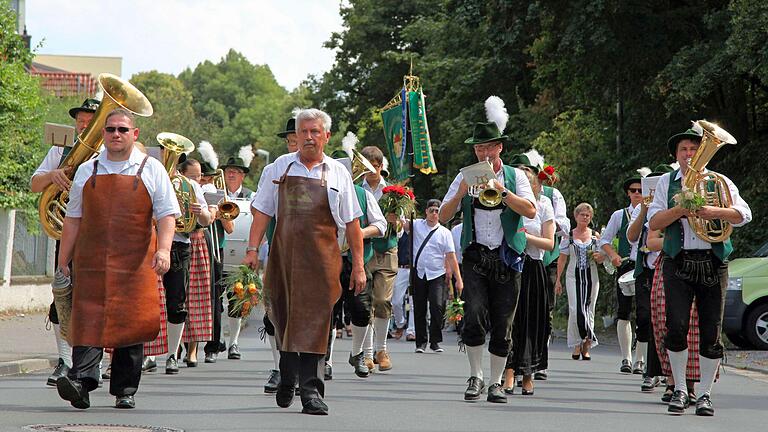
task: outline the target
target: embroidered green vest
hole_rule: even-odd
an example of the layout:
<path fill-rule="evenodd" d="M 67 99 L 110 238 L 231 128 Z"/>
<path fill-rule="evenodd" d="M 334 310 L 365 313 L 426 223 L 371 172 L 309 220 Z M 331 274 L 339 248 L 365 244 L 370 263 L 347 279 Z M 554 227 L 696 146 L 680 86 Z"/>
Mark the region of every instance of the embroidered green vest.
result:
<path fill-rule="evenodd" d="M 664 233 L 663 251 L 670 256 L 675 258 L 682 248 L 682 221 L 678 220 L 665 228 Z M 733 250 L 730 238 L 724 242 L 713 243 L 711 244 L 713 252 L 722 262 L 725 262 Z M 682 189 L 681 180 L 675 180 L 679 170 L 676 170 L 669 174 L 670 178 L 668 190 L 668 208 L 672 208 L 676 205 L 672 197 Z"/>
<path fill-rule="evenodd" d="M 627 231 L 629 224 L 628 210 L 625 207 L 622 211 L 622 219 L 620 227 L 617 235 L 619 240 L 618 247 L 618 253 L 622 258 L 629 257 L 631 250 L 631 246 L 627 238 Z"/>
<path fill-rule="evenodd" d="M 549 265 L 556 260 L 557 260 L 560 254 L 559 247 L 561 240 L 561 236 L 557 235 L 555 237 L 554 249 L 550 251 L 545 251 L 543 258 L 544 267 Z M 553 188 L 549 186 L 542 186 L 542 194 L 548 198 L 552 204 L 554 210 Z"/>
<path fill-rule="evenodd" d="M 361 208 L 362 212 L 362 216 L 359 218 L 361 229 L 368 227 L 367 210 L 368 205 L 367 203 L 367 199 L 365 191 L 362 187 L 355 185 L 355 190 L 358 202 Z M 364 247 L 363 253 L 364 263 L 368 263 L 373 256 L 374 251 L 370 239 L 364 239 L 363 243 Z"/>
<path fill-rule="evenodd" d="M 521 216 L 505 205 L 500 217 L 504 235 L 507 245 L 519 254 L 524 252 L 526 244 L 526 240 L 525 233 L 523 229 L 523 220 Z M 472 204 L 474 199 L 471 196 L 467 195 L 462 198 L 461 205 L 463 216 L 463 225 L 461 239 L 461 245 L 462 251 L 475 240 L 474 235 L 473 218 L 474 212 Z M 505 187 L 512 193 L 516 193 L 516 175 L 513 167 L 503 165 L 505 181 Z"/>

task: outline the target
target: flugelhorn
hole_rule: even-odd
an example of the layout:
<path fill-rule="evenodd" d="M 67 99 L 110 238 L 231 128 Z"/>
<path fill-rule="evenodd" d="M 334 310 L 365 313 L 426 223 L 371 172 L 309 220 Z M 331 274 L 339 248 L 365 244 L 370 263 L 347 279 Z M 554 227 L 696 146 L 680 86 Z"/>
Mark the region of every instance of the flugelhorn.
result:
<path fill-rule="evenodd" d="M 376 170 L 367 158 L 364 157 L 360 152 L 355 149 L 352 149 L 352 155 L 351 159 L 352 169 L 352 179 L 354 183 L 362 176 L 369 173 L 377 171 Z"/>
<path fill-rule="evenodd" d="M 217 169 L 213 179 L 213 184 L 216 189 L 223 191 L 223 197 L 217 205 L 218 209 L 219 218 L 227 221 L 234 220 L 240 213 L 240 209 L 238 205 L 233 202 L 228 200 L 227 196 L 228 194 L 224 178 L 224 173 L 222 169 Z"/>
<path fill-rule="evenodd" d="M 168 173 L 179 203 L 182 215 L 176 219 L 176 232 L 181 233 L 189 233 L 193 231 L 197 223 L 197 216 L 190 211 L 191 204 L 197 203 L 196 195 L 191 181 L 179 173 L 177 169 L 178 159 L 182 153 L 190 153 L 195 149 L 194 144 L 187 138 L 178 134 L 167 132 L 161 132 L 156 136 L 157 141 L 165 150 L 163 153 L 162 162 Z"/>
<path fill-rule="evenodd" d="M 153 114 L 152 105 L 144 95 L 130 83 L 112 74 L 103 73 L 98 76 L 99 85 L 103 90 L 104 96 L 89 125 L 78 137 L 76 142 L 69 153 L 59 166 L 60 169 L 68 169 L 67 175 L 70 181 L 74 178 L 77 168 L 96 154 L 102 142 L 102 131 L 108 114 L 116 108 L 122 108 L 137 116 L 148 117 Z M 60 240 L 68 199 L 68 191 L 61 191 L 55 184 L 51 184 L 42 193 L 39 203 L 39 216 L 43 230 L 50 238 Z"/>

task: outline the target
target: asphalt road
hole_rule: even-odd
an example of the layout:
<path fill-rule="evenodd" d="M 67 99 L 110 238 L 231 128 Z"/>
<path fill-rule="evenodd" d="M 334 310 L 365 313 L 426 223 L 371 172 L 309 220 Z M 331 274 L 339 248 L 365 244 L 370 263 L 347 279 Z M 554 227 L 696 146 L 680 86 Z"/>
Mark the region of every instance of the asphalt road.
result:
<path fill-rule="evenodd" d="M 129 411 L 112 409 L 114 399 L 104 387 L 91 394 L 92 408 L 80 412 L 59 399 L 55 389 L 44 385 L 47 374 L 40 373 L 0 378 L 0 431 L 17 431 L 30 424 L 120 424 L 161 426 L 193 431 L 309 430 L 314 431 L 486 431 L 490 430 L 623 432 L 667 430 L 671 427 L 701 431 L 742 431 L 761 430 L 768 422 L 768 375 L 725 370 L 712 395 L 717 414 L 711 418 L 696 417 L 691 410 L 682 417 L 666 416 L 666 406 L 660 402 L 661 388 L 650 394 L 641 393 L 639 375 L 623 375 L 618 372 L 618 348 L 610 346 L 596 347 L 591 362 L 571 360 L 563 340 L 558 340 L 552 348 L 549 381 L 536 381 L 535 396 L 512 395 L 508 404 L 492 404 L 484 401 L 469 403 L 462 400 L 468 371 L 466 355 L 457 351 L 454 333 L 446 333 L 445 353 L 413 354 L 413 344 L 400 341 L 390 343 L 394 369 L 365 379 L 357 378 L 346 363 L 350 342 L 347 338 L 338 341 L 334 379 L 327 383 L 326 400 L 331 410 L 328 417 L 304 416 L 298 399 L 289 409 L 277 408 L 273 396 L 265 395 L 262 387 L 272 363 L 270 351 L 257 337 L 256 326 L 251 326 L 241 334 L 242 361 L 222 360 L 212 365 L 202 364 L 194 369 L 182 368 L 180 375 L 168 376 L 160 372 L 144 375 L 136 400 L 138 408 Z"/>

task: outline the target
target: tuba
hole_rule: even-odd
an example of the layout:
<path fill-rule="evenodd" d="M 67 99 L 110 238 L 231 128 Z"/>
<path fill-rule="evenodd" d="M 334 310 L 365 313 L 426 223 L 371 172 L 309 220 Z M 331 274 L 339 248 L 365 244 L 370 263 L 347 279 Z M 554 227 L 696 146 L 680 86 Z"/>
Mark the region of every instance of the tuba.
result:
<path fill-rule="evenodd" d="M 353 182 L 357 181 L 361 177 L 366 174 L 373 172 L 376 170 L 367 158 L 364 157 L 360 152 L 355 149 L 352 149 L 351 163 L 352 165 L 352 178 Z"/>
<path fill-rule="evenodd" d="M 197 222 L 197 216 L 190 211 L 191 204 L 197 203 L 196 195 L 190 180 L 177 172 L 177 167 L 179 156 L 183 153 L 190 153 L 195 149 L 194 145 L 188 138 L 174 133 L 166 132 L 161 132 L 156 136 L 157 142 L 167 151 L 163 152 L 162 162 L 169 174 L 182 214 L 176 221 L 176 226 L 175 231 L 178 233 L 190 233 L 195 229 Z"/>
<path fill-rule="evenodd" d="M 728 144 L 735 145 L 737 141 L 733 136 L 716 124 L 703 120 L 694 121 L 694 129 L 702 130 L 702 139 L 699 148 L 688 164 L 688 168 L 683 179 L 683 186 L 688 189 L 704 197 L 706 201 L 705 205 L 726 208 L 732 206 L 732 198 L 727 184 L 722 176 L 712 172 L 704 172 L 707 165 L 716 152 L 722 147 Z M 726 220 L 708 220 L 695 216 L 688 216 L 688 221 L 691 227 L 698 236 L 704 240 L 711 243 L 721 242 L 730 237 L 733 229 L 732 225 Z"/>
<path fill-rule="evenodd" d="M 213 181 L 214 187 L 218 190 L 223 190 L 223 197 L 218 204 L 218 210 L 219 218 L 228 221 L 234 220 L 240 213 L 240 209 L 238 205 L 227 199 L 227 194 L 226 185 L 224 181 L 224 174 L 222 169 L 217 169 Z"/>
<path fill-rule="evenodd" d="M 98 82 L 104 93 L 104 97 L 88 127 L 79 135 L 75 144 L 59 166 L 60 169 L 69 169 L 67 176 L 71 182 L 74 177 L 78 167 L 96 154 L 102 141 L 102 129 L 105 123 L 107 115 L 116 108 L 122 108 L 140 117 L 150 117 L 153 113 L 152 105 L 144 95 L 130 83 L 112 74 L 103 73 L 98 76 Z M 68 191 L 61 191 L 55 184 L 51 184 L 43 192 L 40 198 L 38 209 L 40 221 L 43 229 L 48 236 L 56 240 L 60 240 L 68 199 Z"/>

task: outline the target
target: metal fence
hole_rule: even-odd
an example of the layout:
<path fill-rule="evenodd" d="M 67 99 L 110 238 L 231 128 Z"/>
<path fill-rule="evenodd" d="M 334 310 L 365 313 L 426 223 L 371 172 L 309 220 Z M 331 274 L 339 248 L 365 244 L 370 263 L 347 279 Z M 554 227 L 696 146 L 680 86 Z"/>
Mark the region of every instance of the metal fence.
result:
<path fill-rule="evenodd" d="M 37 234 L 31 234 L 27 228 L 27 223 L 38 224 L 37 218 L 28 222 L 22 217 L 17 217 L 15 225 L 13 243 L 13 253 L 11 267 L 11 276 L 43 276 L 46 274 L 48 254 L 48 239 L 40 227 L 37 228 Z"/>

